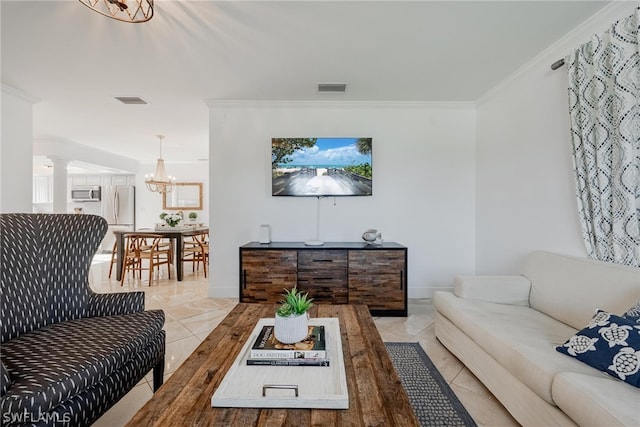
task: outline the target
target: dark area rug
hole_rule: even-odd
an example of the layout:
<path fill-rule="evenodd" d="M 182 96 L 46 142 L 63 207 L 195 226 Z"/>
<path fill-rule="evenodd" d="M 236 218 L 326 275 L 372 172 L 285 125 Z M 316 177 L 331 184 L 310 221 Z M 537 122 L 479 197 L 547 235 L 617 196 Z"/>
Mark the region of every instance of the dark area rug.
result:
<path fill-rule="evenodd" d="M 387 350 L 410 400 L 413 409 L 422 426 L 477 426 L 476 424 L 427 355 L 418 343 L 385 343 Z"/>

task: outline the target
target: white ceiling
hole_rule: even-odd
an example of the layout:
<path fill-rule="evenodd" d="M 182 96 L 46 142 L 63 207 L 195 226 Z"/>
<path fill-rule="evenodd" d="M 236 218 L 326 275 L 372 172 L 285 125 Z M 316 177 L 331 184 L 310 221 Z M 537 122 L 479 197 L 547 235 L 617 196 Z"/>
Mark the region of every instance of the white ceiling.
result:
<path fill-rule="evenodd" d="M 144 24 L 122 23 L 97 14 L 74 0 L 52 1 L 0 1 L 2 83 L 32 95 L 41 101 L 34 105 L 34 135 L 60 138 L 152 163 L 158 155 L 157 133 L 166 135 L 162 153 L 167 163 L 208 158 L 208 110 L 204 100 L 333 100 L 366 101 L 473 101 L 610 2 L 596 1 L 278 1 L 157 1 L 154 19 Z M 346 94 L 317 94 L 316 84 L 320 82 L 344 82 L 348 85 Z M 141 96 L 149 105 L 122 105 L 113 96 Z"/>

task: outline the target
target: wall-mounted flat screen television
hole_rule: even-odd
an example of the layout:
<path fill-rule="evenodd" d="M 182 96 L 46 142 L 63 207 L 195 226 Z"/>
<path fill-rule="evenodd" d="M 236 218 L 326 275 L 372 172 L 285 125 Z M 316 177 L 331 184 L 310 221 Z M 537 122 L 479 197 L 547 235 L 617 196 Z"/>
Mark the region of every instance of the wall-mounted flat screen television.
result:
<path fill-rule="evenodd" d="M 372 196 L 372 138 L 354 138 L 272 138 L 272 196 L 301 196 L 322 197 L 345 196 Z"/>

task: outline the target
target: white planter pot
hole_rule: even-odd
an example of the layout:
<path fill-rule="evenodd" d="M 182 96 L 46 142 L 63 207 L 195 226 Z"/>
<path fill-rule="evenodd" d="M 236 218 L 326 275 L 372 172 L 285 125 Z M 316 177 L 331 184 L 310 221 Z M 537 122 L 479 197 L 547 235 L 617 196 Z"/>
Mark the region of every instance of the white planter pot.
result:
<path fill-rule="evenodd" d="M 306 338 L 308 334 L 308 314 L 307 313 L 296 316 L 282 317 L 277 314 L 275 316 L 275 320 L 274 333 L 277 340 L 285 344 L 290 344 L 299 342 Z"/>

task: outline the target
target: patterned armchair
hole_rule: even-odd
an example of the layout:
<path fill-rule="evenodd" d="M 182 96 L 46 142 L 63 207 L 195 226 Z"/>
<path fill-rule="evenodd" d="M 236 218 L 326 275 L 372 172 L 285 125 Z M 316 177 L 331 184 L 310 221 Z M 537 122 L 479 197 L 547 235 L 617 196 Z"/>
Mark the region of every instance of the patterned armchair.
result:
<path fill-rule="evenodd" d="M 0 336 L 0 404 L 2 425 L 90 425 L 129 391 L 153 368 L 154 391 L 162 384 L 165 351 L 164 312 L 160 310 L 144 311 L 144 292 L 95 294 L 88 285 L 88 273 L 92 259 L 107 229 L 106 220 L 92 215 L 42 214 L 1 214 L 0 219 Z"/>

